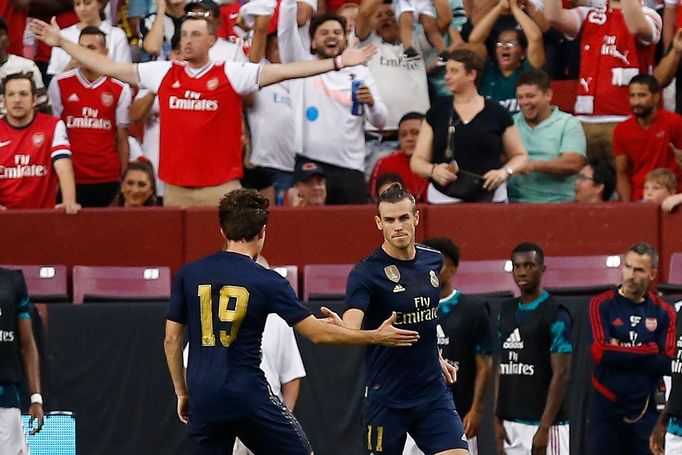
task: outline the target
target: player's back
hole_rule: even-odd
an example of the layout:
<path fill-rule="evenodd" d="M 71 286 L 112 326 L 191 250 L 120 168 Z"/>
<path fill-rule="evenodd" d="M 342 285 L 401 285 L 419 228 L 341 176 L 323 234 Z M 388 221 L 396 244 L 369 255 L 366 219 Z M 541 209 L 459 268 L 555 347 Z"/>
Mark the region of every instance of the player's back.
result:
<path fill-rule="evenodd" d="M 310 312 L 299 301 L 287 281 L 276 273 L 258 265 L 248 256 L 236 253 L 222 251 L 192 263 L 180 270 L 175 278 L 168 319 L 188 325 L 190 346 L 187 380 L 191 399 L 190 403 L 193 419 L 204 421 L 225 421 L 247 414 L 269 395 L 266 380 L 260 367 L 262 334 L 268 313 L 277 313 L 291 325 L 309 316 Z"/>

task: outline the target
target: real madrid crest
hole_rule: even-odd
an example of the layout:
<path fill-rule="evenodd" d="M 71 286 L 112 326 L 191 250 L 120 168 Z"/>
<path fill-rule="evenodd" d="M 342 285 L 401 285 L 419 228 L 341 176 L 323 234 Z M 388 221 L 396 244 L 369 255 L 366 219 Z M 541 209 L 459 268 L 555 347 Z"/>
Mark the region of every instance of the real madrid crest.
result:
<path fill-rule="evenodd" d="M 432 270 L 430 272 L 430 282 L 433 287 L 439 287 L 439 279 L 436 273 Z"/>
<path fill-rule="evenodd" d="M 393 265 L 389 265 L 384 268 L 384 270 L 385 274 L 390 281 L 397 283 L 399 282 L 401 276 L 397 266 Z"/>

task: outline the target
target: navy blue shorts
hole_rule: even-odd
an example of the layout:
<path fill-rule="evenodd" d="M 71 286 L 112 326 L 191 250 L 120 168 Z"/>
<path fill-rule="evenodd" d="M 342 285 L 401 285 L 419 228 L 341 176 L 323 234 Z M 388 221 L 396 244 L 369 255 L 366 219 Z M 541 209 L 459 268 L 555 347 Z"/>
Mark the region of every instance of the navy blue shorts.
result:
<path fill-rule="evenodd" d="M 428 403 L 407 409 L 391 408 L 372 400 L 367 400 L 363 417 L 364 439 L 365 454 L 399 455 L 403 453 L 407 432 L 411 435 L 420 449 L 427 455 L 432 455 L 443 451 L 455 449 L 468 449 L 468 443 L 464 431 L 462 422 L 456 410 L 450 390 L 445 390 L 443 394 L 437 399 Z"/>
<path fill-rule="evenodd" d="M 236 436 L 254 453 L 261 455 L 308 455 L 312 454 L 312 448 L 306 436 L 297 420 L 284 404 L 276 396 L 272 396 L 263 405 L 250 415 L 235 420 L 218 423 L 194 423 L 191 418 L 187 426 L 190 439 L 195 447 L 197 455 L 231 455 Z"/>

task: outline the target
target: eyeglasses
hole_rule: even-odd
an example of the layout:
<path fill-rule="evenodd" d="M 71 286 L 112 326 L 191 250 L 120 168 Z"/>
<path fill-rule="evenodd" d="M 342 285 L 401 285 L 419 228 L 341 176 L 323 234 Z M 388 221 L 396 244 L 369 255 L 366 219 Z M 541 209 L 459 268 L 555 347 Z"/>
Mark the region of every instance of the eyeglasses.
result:
<path fill-rule="evenodd" d="M 520 44 L 518 40 L 510 40 L 506 41 L 497 41 L 496 43 L 496 47 L 498 48 L 502 48 L 509 49 L 518 46 Z"/>
<path fill-rule="evenodd" d="M 189 11 L 187 12 L 186 12 L 185 16 L 191 18 L 204 18 L 208 19 L 210 17 L 211 13 L 208 11 Z"/>
<path fill-rule="evenodd" d="M 583 174 L 578 174 L 577 176 L 577 180 L 582 181 L 588 180 L 592 181 L 596 183 L 596 180 L 593 178 Z"/>

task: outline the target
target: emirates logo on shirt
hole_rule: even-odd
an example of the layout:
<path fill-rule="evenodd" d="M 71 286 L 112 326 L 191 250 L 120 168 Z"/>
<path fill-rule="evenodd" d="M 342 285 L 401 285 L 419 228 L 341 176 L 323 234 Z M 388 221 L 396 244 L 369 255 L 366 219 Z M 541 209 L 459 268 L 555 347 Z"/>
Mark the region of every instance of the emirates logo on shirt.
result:
<path fill-rule="evenodd" d="M 101 102 L 102 102 L 104 106 L 108 107 L 112 106 L 114 101 L 114 95 L 108 92 L 105 92 L 101 94 Z"/>
<path fill-rule="evenodd" d="M 32 143 L 37 147 L 41 147 L 45 140 L 45 136 L 43 133 L 37 132 L 39 133 L 35 133 L 32 137 Z"/>
<path fill-rule="evenodd" d="M 212 78 L 208 80 L 206 85 L 208 90 L 210 90 L 210 91 L 214 90 L 218 87 L 219 83 L 218 79 L 216 78 Z"/>

